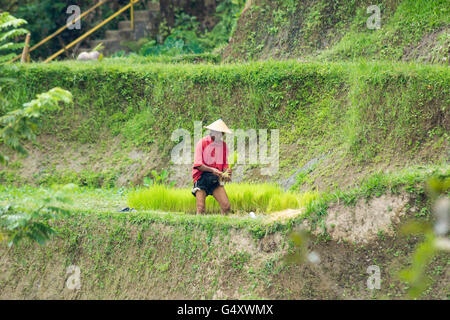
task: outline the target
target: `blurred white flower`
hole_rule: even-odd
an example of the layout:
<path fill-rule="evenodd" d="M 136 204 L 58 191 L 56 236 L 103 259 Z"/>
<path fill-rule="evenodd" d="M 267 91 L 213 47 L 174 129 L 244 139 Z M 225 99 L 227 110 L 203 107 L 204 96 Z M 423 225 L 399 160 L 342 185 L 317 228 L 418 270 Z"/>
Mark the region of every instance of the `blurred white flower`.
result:
<path fill-rule="evenodd" d="M 435 247 L 440 250 L 449 251 L 450 251 L 450 240 L 446 238 L 439 238 L 435 239 Z"/>
<path fill-rule="evenodd" d="M 440 197 L 436 202 L 434 206 L 434 213 L 436 218 L 436 222 L 434 226 L 434 230 L 437 235 L 442 236 L 446 235 L 448 233 L 448 229 L 450 217 L 450 201 L 448 198 Z"/>
<path fill-rule="evenodd" d="M 320 256 L 314 251 L 313 251 L 309 253 L 307 257 L 308 261 L 314 264 L 316 264 L 320 263 Z"/>

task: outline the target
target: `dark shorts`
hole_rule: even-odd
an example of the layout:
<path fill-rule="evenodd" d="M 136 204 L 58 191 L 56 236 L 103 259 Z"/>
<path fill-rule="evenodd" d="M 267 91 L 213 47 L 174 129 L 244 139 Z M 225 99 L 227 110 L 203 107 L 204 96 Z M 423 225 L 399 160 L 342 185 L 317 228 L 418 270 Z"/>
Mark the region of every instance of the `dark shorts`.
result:
<path fill-rule="evenodd" d="M 192 190 L 192 193 L 195 197 L 198 190 L 205 190 L 207 196 L 212 195 L 213 191 L 218 187 L 220 186 L 220 181 L 219 183 L 218 177 L 209 172 L 203 172 L 201 176 L 194 184 L 194 186 Z"/>

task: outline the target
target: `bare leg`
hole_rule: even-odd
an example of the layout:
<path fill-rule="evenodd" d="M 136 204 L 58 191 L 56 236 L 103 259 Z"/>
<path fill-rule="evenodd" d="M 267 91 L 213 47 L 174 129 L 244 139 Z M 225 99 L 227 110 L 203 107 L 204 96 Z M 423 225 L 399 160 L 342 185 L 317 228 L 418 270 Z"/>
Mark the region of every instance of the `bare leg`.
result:
<path fill-rule="evenodd" d="M 221 210 L 222 214 L 226 214 L 229 213 L 231 206 L 224 187 L 223 186 L 219 186 L 213 191 L 213 195 L 214 197 L 218 202 L 221 208 Z"/>
<path fill-rule="evenodd" d="M 196 204 L 197 214 L 204 214 L 205 212 L 205 207 L 206 191 L 204 190 L 199 190 L 195 193 L 196 195 Z"/>

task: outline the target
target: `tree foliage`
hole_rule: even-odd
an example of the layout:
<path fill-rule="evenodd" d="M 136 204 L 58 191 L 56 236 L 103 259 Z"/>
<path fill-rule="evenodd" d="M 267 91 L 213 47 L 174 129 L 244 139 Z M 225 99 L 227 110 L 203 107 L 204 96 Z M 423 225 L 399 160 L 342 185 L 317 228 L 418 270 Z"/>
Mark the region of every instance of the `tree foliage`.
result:
<path fill-rule="evenodd" d="M 37 209 L 31 211 L 9 204 L 4 207 L 0 207 L 0 241 L 7 240 L 10 246 L 17 243 L 24 238 L 28 238 L 41 244 L 45 243 L 55 231 L 48 223 L 62 214 L 67 214 L 67 212 L 61 208 L 54 205 L 54 201 L 63 202 L 68 202 L 69 198 L 58 191 L 43 198 Z M 36 99 L 24 104 L 23 108 L 12 111 L 1 117 L 0 118 L 0 145 L 4 144 L 13 150 L 20 153 L 26 154 L 26 151 L 21 142 L 24 139 L 30 140 L 35 138 L 35 132 L 39 119 L 44 112 L 57 110 L 59 101 L 70 103 L 72 100 L 72 95 L 68 91 L 58 88 L 53 88 L 48 92 L 39 94 Z M 8 160 L 7 156 L 0 152 L 0 162 L 5 165 Z"/>
<path fill-rule="evenodd" d="M 44 93 L 37 95 L 36 99 L 26 103 L 21 107 L 2 115 L 6 105 L 10 104 L 7 99 L 3 97 L 3 83 L 16 81 L 13 79 L 9 79 L 0 76 L 0 102 L 2 106 L 0 116 L 0 147 L 4 145 L 13 151 L 23 154 L 27 153 L 22 144 L 23 140 L 35 140 L 39 120 L 43 113 L 58 110 L 60 102 L 71 103 L 72 99 L 71 93 L 60 88 L 54 88 Z M 68 202 L 69 198 L 62 193 L 69 189 L 65 187 L 64 189 L 47 195 L 37 203 L 33 203 L 38 208 L 30 211 L 8 204 L 0 208 L 0 241 L 8 240 L 10 246 L 17 243 L 22 239 L 27 238 L 42 244 L 56 231 L 48 223 L 53 219 L 67 212 L 61 208 L 55 206 L 53 202 Z M 18 19 L 4 11 L 0 16 L 0 71 L 4 67 L 4 63 L 16 55 L 14 51 L 21 48 L 23 44 L 14 42 L 18 37 L 28 33 L 27 29 L 19 28 L 27 22 L 22 19 Z M 0 154 L 0 164 L 7 165 L 8 159 L 1 149 Z"/>
<path fill-rule="evenodd" d="M 35 131 L 37 127 L 39 119 L 44 112 L 49 111 L 55 111 L 59 109 L 59 102 L 71 103 L 72 99 L 71 93 L 60 88 L 54 88 L 45 93 L 38 94 L 36 99 L 24 104 L 23 108 L 12 111 L 1 117 L 0 118 L 0 142 L 1 142 L 13 150 L 26 155 L 26 151 L 21 143 L 22 139 L 31 140 L 35 139 Z M 5 164 L 8 159 L 6 156 L 0 153 L 0 163 Z"/>
<path fill-rule="evenodd" d="M 240 14 L 245 4 L 245 0 L 224 0 L 216 7 L 215 18 L 218 21 L 210 31 L 202 27 L 201 23 L 196 16 L 190 15 L 179 9 L 175 11 L 173 25 L 168 25 L 164 19 L 159 26 L 159 34 L 158 36 L 159 42 L 155 39 L 150 39 L 146 42 L 140 42 L 140 49 L 136 51 L 145 56 L 158 56 L 162 55 L 169 56 L 174 56 L 182 54 L 197 54 L 210 51 L 227 43 L 236 26 Z"/>
<path fill-rule="evenodd" d="M 68 215 L 69 211 L 55 205 L 55 202 L 64 203 L 70 203 L 71 201 L 69 194 L 74 185 L 67 185 L 56 190 L 46 191 L 46 195 L 41 199 L 37 200 L 32 199 L 33 205 L 37 207 L 36 209 L 26 210 L 12 204 L 0 208 L 0 241 L 8 241 L 9 246 L 19 243 L 22 239 L 29 239 L 43 245 L 52 235 L 56 233 L 56 229 L 51 226 L 50 222 L 58 218 L 63 215 Z"/>
<path fill-rule="evenodd" d="M 399 279 L 409 284 L 408 296 L 411 298 L 419 298 L 430 285 L 432 280 L 426 273 L 427 269 L 432 262 L 436 255 L 442 252 L 446 252 L 450 251 L 450 241 L 447 236 L 448 232 L 448 221 L 450 214 L 450 202 L 449 198 L 450 186 L 450 177 L 446 175 L 444 176 L 436 176 L 429 179 L 427 185 L 427 189 L 428 195 L 434 203 L 434 212 L 435 218 L 434 229 L 431 224 L 417 221 L 411 221 L 402 228 L 402 233 L 408 235 L 416 235 L 423 236 L 424 240 L 418 244 L 412 257 L 411 265 L 406 268 L 401 270 L 398 275 Z M 444 227 L 437 227 L 442 224 Z"/>
<path fill-rule="evenodd" d="M 2 12 L 4 13 L 0 13 L 0 65 L 12 59 L 15 55 L 15 51 L 19 49 L 23 48 L 24 44 L 14 42 L 14 39 L 20 36 L 27 34 L 29 32 L 25 29 L 19 27 L 27 23 L 25 20 L 17 18 L 11 15 L 7 12 Z"/>
<path fill-rule="evenodd" d="M 0 15 L 0 84 L 0 116 L 4 114 L 4 110 L 11 110 L 10 102 L 4 97 L 4 85 L 8 83 L 14 82 L 14 79 L 3 76 L 2 67 L 8 61 L 14 57 L 19 49 L 23 48 L 24 43 L 18 43 L 14 40 L 23 35 L 29 32 L 25 29 L 19 27 L 27 23 L 24 19 L 18 19 L 7 12 L 2 12 Z"/>

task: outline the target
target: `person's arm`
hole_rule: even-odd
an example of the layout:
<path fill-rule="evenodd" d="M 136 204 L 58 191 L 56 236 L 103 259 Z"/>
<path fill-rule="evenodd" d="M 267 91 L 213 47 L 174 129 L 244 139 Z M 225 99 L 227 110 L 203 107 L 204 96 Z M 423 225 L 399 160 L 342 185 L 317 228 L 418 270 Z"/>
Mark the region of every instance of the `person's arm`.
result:
<path fill-rule="evenodd" d="M 200 140 L 197 144 L 194 155 L 194 163 L 193 168 L 205 172 L 210 172 L 215 175 L 220 177 L 222 173 L 217 169 L 215 168 L 210 167 L 204 164 L 203 159 L 203 154 L 202 141 Z"/>
<path fill-rule="evenodd" d="M 194 168 L 204 172 L 209 172 L 215 175 L 220 177 L 223 174 L 218 169 L 207 166 L 203 164 Z"/>

